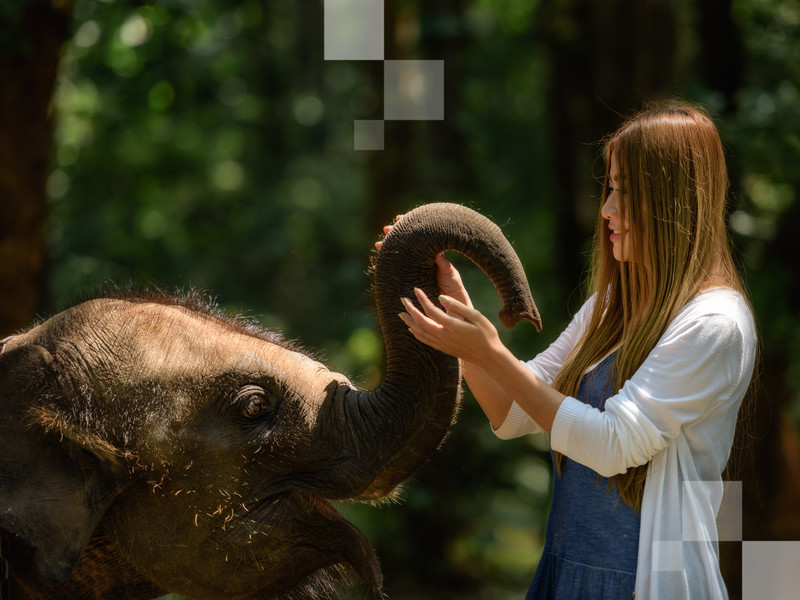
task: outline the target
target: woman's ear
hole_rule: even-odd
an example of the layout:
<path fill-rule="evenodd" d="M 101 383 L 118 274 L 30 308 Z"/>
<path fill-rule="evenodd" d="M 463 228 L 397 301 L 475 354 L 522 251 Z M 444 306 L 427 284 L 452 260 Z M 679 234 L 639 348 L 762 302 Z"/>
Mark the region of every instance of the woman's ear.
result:
<path fill-rule="evenodd" d="M 3 450 L 0 454 L 0 527 L 18 535 L 35 550 L 39 571 L 46 579 L 62 579 L 69 576 L 100 520 L 121 488 L 103 460 L 98 460 L 98 449 L 105 447 L 88 435 L 81 439 L 75 439 L 76 435 L 66 435 L 55 426 L 48 428 L 40 419 L 46 413 L 45 400 L 53 400 L 53 394 L 59 394 L 53 356 L 42 346 L 25 345 L 0 353 L 0 437 L 3 441 Z M 69 399 L 61 397 L 58 402 L 68 404 Z"/>

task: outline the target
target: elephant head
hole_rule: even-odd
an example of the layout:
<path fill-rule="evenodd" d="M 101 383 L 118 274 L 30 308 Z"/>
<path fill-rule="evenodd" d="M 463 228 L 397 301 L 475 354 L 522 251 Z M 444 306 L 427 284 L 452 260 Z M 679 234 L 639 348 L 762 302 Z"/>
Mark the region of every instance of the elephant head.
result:
<path fill-rule="evenodd" d="M 416 342 L 397 316 L 415 286 L 437 296 L 435 254 L 454 249 L 471 258 L 489 275 L 504 302 L 500 320 L 509 327 L 522 318 L 541 325 L 519 260 L 497 226 L 470 209 L 450 204 L 431 204 L 412 210 L 394 227 L 373 259 L 374 294 L 386 352 L 385 378 L 377 390 L 362 391 L 277 335 L 240 319 L 226 316 L 194 294 L 179 299 L 158 294 L 117 294 L 83 302 L 1 343 L 0 366 L 0 521 L 4 555 L 9 558 L 12 582 L 20 598 L 148 598 L 172 591 L 195 599 L 320 598 L 333 596 L 335 576 L 354 570 L 370 589 L 381 590 L 381 568 L 367 539 L 333 509 L 330 499 L 378 500 L 418 470 L 441 444 L 458 410 L 461 379 L 459 361 Z"/>

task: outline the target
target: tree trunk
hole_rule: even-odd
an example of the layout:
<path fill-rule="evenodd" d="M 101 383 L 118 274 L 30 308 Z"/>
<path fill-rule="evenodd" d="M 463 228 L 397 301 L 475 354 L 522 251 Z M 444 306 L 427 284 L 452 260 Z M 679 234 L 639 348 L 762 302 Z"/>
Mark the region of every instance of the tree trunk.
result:
<path fill-rule="evenodd" d="M 51 120 L 50 103 L 54 88 L 61 46 L 68 36 L 69 12 L 65 7 L 56 8 L 47 1 L 28 1 L 13 9 L 9 22 L 5 25 L 0 48 L 0 81 L 4 82 L 0 90 L 0 197 L 2 204 L 2 217 L 0 221 L 0 294 L 0 337 L 26 326 L 35 314 L 44 272 L 44 232 L 46 212 L 46 189 L 51 145 Z"/>
<path fill-rule="evenodd" d="M 414 168 L 416 161 L 409 161 L 408 156 L 414 156 L 414 129 L 417 124 L 411 121 L 401 121 L 385 120 L 383 124 L 384 128 L 384 149 L 373 151 L 358 151 L 367 153 L 365 164 L 367 207 L 368 212 L 366 222 L 370 235 L 376 236 L 380 234 L 383 226 L 389 223 L 396 214 L 408 209 L 407 200 L 412 192 L 412 180 L 408 170 Z M 398 60 L 406 57 L 399 56 L 397 7 L 395 0 L 386 0 L 384 4 L 384 60 Z M 365 68 L 372 87 L 379 99 L 375 114 L 367 118 L 378 120 L 384 119 L 384 61 L 366 61 Z"/>
<path fill-rule="evenodd" d="M 703 43 L 700 68 L 704 83 L 720 94 L 723 100 L 722 111 L 733 113 L 736 109 L 736 94 L 742 86 L 744 69 L 743 64 L 744 53 L 742 40 L 731 11 L 732 0 L 705 0 L 697 4 L 698 13 L 699 38 Z"/>
<path fill-rule="evenodd" d="M 668 0 L 608 0 L 604 2 L 570 2 L 562 0 L 544 0 L 539 21 L 546 27 L 539 33 L 544 39 L 550 66 L 551 83 L 548 95 L 555 180 L 553 208 L 556 212 L 561 247 L 556 253 L 563 281 L 580 282 L 584 270 L 584 258 L 576 249 L 576 240 L 587 240 L 593 231 L 600 191 L 596 177 L 602 168 L 599 141 L 619 125 L 622 117 L 644 102 L 665 98 L 674 82 L 677 69 L 677 35 L 675 9 Z"/>

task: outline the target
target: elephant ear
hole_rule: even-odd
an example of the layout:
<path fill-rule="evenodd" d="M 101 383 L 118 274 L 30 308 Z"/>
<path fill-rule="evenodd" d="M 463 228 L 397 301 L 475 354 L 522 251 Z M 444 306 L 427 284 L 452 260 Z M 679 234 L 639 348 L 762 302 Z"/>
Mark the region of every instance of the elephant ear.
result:
<path fill-rule="evenodd" d="M 107 461 L 102 455 L 103 444 L 88 434 L 81 436 L 72 435 L 68 427 L 58 428 L 58 418 L 52 417 L 47 424 L 42 422 L 43 416 L 57 414 L 45 408 L 54 404 L 64 405 L 65 399 L 58 387 L 53 356 L 42 346 L 28 345 L 0 354 L 0 437 L 3 441 L 3 449 L 0 455 L 0 527 L 16 534 L 35 550 L 38 568 L 44 579 L 65 579 L 72 572 L 99 521 L 119 490 Z"/>

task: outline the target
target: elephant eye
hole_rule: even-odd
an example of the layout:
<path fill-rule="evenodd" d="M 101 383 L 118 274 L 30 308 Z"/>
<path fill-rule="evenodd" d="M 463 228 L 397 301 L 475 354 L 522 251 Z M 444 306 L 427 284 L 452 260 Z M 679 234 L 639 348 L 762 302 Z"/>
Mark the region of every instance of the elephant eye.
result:
<path fill-rule="evenodd" d="M 256 397 L 252 397 L 242 411 L 243 415 L 249 418 L 254 418 L 260 415 L 265 408 L 264 404 L 261 399 Z"/>
<path fill-rule="evenodd" d="M 247 385 L 240 389 L 237 393 L 234 401 L 239 408 L 241 415 L 248 419 L 256 419 L 271 414 L 275 406 L 275 398 L 263 388 L 255 385 Z"/>

